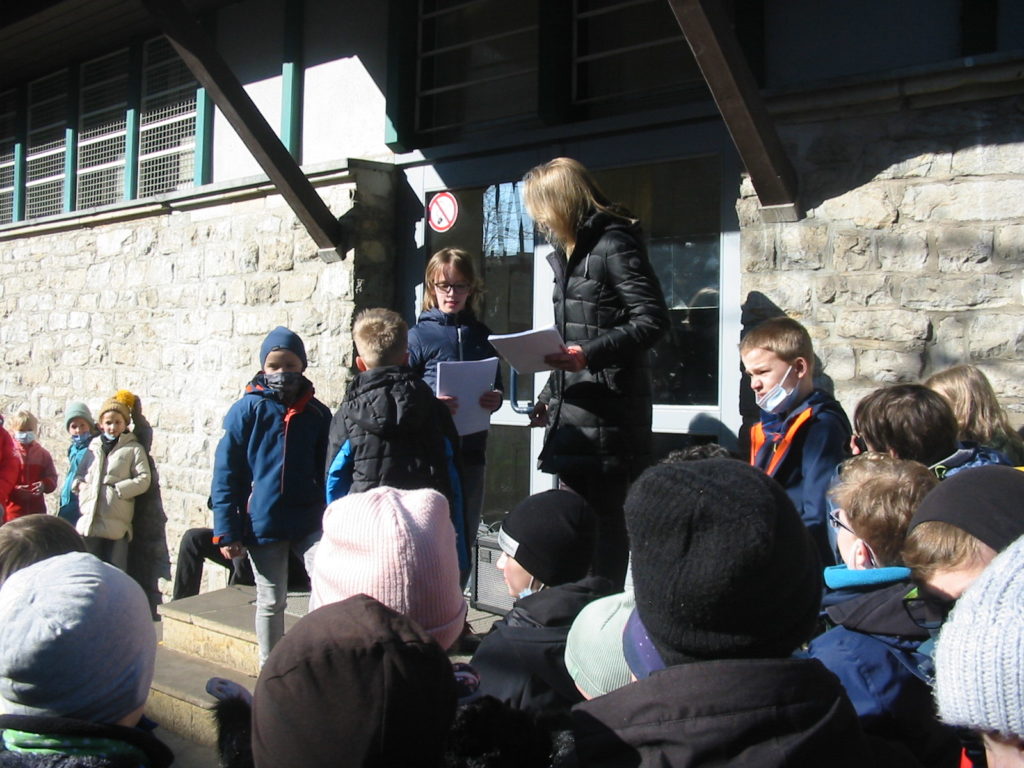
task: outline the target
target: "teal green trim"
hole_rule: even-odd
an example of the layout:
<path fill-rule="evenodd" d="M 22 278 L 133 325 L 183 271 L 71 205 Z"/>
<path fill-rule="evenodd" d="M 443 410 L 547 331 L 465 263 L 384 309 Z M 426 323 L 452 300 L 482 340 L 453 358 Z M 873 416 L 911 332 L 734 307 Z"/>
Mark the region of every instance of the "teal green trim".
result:
<path fill-rule="evenodd" d="M 288 0 L 284 8 L 284 38 L 283 42 L 284 58 L 282 69 L 282 102 L 281 135 L 282 142 L 296 161 L 301 163 L 302 144 L 304 72 L 303 56 L 304 4 L 303 0 Z"/>
<path fill-rule="evenodd" d="M 205 88 L 198 88 L 196 98 L 195 164 L 194 185 L 201 186 L 212 182 L 214 118 L 214 102 Z"/>
<path fill-rule="evenodd" d="M 142 69 L 143 63 L 142 44 L 134 44 L 129 50 L 129 75 L 127 89 L 127 96 L 125 146 L 125 159 L 123 185 L 123 199 L 129 201 L 138 198 L 139 175 L 140 133 L 142 89 Z"/>
<path fill-rule="evenodd" d="M 25 220 L 26 211 L 27 151 L 27 86 L 23 86 L 18 89 L 16 116 L 13 179 L 12 221 L 16 222 Z"/>
<path fill-rule="evenodd" d="M 76 207 L 77 189 L 77 164 L 78 152 L 77 139 L 79 131 L 79 66 L 72 66 L 68 68 L 67 81 L 67 96 L 64 167 L 64 176 L 62 200 L 62 210 L 66 213 L 74 211 Z"/>

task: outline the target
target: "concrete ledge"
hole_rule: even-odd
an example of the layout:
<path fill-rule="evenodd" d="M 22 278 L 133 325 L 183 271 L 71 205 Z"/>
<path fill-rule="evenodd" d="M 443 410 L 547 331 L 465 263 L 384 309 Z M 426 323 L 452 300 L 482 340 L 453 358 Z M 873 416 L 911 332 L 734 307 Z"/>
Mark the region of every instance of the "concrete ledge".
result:
<path fill-rule="evenodd" d="M 208 746 L 215 746 L 217 737 L 216 726 L 212 712 L 216 700 L 204 690 L 209 677 L 222 677 L 233 680 L 251 691 L 255 688 L 256 678 L 226 667 L 174 651 L 162 645 L 158 648 L 154 678 L 146 707 L 146 714 L 162 727 L 196 743 Z"/>

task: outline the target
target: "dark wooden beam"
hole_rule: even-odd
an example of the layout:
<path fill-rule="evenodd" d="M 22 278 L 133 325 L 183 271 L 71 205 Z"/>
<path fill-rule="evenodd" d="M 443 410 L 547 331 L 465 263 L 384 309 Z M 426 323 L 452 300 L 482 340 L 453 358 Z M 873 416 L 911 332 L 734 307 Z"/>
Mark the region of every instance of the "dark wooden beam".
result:
<path fill-rule="evenodd" d="M 786 154 L 773 122 L 765 107 L 755 80 L 743 54 L 721 0 L 667 0 L 698 64 L 754 186 L 762 207 L 762 216 L 768 221 L 795 221 L 801 217 L 797 201 L 797 175 Z"/>
<path fill-rule="evenodd" d="M 343 259 L 342 232 L 338 219 L 334 216 L 246 92 L 207 34 L 179 0 L 140 0 L 146 9 L 157 22 L 191 72 L 209 93 L 228 121 L 302 223 L 326 260 Z"/>

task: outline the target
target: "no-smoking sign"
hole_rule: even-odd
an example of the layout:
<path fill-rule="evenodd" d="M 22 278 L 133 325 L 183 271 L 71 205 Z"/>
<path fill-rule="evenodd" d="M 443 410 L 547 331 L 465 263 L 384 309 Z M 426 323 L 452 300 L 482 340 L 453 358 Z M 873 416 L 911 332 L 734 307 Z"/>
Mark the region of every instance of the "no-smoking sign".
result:
<path fill-rule="evenodd" d="M 430 228 L 436 232 L 441 233 L 448 231 L 456 222 L 458 215 L 458 204 L 454 194 L 446 191 L 435 194 L 428 204 L 427 212 Z"/>

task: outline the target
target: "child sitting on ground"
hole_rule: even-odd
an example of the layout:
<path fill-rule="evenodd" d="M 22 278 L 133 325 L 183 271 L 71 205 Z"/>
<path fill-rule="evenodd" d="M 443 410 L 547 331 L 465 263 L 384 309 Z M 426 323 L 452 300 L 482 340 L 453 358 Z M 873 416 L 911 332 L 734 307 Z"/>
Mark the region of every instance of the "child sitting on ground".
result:
<path fill-rule="evenodd" d="M 289 549 L 304 560 L 307 572 L 312 573 L 312 554 L 320 538 L 324 501 L 323 467 L 326 457 L 330 410 L 314 397 L 313 384 L 303 375 L 308 363 L 304 344 L 298 335 L 280 325 L 268 334 L 260 347 L 260 370 L 248 385 L 242 398 L 231 406 L 224 419 L 224 434 L 216 450 L 212 491 L 215 541 L 226 559 L 240 557 L 248 550 L 256 581 L 256 629 L 261 667 L 284 632 L 284 612 L 287 602 Z"/>
<path fill-rule="evenodd" d="M 21 463 L 19 478 L 7 501 L 4 511 L 3 522 L 7 523 L 22 516 L 32 514 L 45 514 L 47 510 L 44 495 L 55 490 L 57 483 L 57 474 L 51 455 L 37 441 L 38 420 L 36 416 L 25 410 L 20 410 L 9 418 L 9 427 L 14 434 L 16 451 Z"/>
<path fill-rule="evenodd" d="M 81 463 L 88 455 L 89 444 L 98 433 L 95 423 L 87 406 L 80 402 L 74 402 L 68 405 L 65 415 L 65 428 L 70 436 L 70 444 L 67 451 L 68 463 L 67 475 L 61 489 L 60 502 L 58 515 L 72 525 L 76 524 L 80 516 L 79 497 L 73 490 Z"/>
<path fill-rule="evenodd" d="M 1024 466 L 1024 441 L 1012 428 L 1005 410 L 1001 406 L 988 379 L 980 369 L 972 365 L 957 365 L 935 374 L 925 380 L 924 385 L 942 395 L 949 403 L 952 408 L 959 427 L 958 439 L 963 442 L 970 441 L 1003 453 L 1014 466 Z"/>
<path fill-rule="evenodd" d="M 480 694 L 493 696 L 520 709 L 565 711 L 583 699 L 566 667 L 564 659 L 566 640 L 573 621 L 587 603 L 614 592 L 613 582 L 601 576 L 586 577 L 597 533 L 597 517 L 587 502 L 576 493 L 565 490 L 551 490 L 530 496 L 521 502 L 503 519 L 497 540 L 503 552 L 496 565 L 501 570 L 509 592 L 516 600 L 513 609 L 493 626 L 476 651 L 470 663 L 480 675 Z"/>
<path fill-rule="evenodd" d="M 810 643 L 809 652 L 840 678 L 866 733 L 905 745 L 926 766 L 956 766 L 961 747 L 954 731 L 938 723 L 933 712 L 929 682 L 917 671 L 922 661 L 916 649 L 929 638 L 928 632 L 915 624 L 903 609 L 903 598 L 911 588 L 909 569 L 903 566 L 900 552 L 909 521 L 923 498 L 939 481 L 924 465 L 871 452 L 854 457 L 842 465 L 839 480 L 830 493 L 836 507 L 829 516 L 836 533 L 837 549 L 845 564 L 825 568 L 827 619 L 834 627 Z"/>
<path fill-rule="evenodd" d="M 959 427 L 952 409 L 947 401 L 935 391 L 918 384 L 900 384 L 878 389 L 864 397 L 857 405 L 854 414 L 855 450 L 865 450 L 886 453 L 895 457 L 919 462 L 927 466 L 941 479 L 968 468 L 996 464 L 1009 464 L 1009 460 L 997 451 L 974 443 L 958 441 Z"/>
<path fill-rule="evenodd" d="M 354 322 L 353 333 L 357 354 L 355 362 L 360 372 L 353 378 L 331 424 L 330 449 L 336 452 L 327 472 L 327 502 L 331 503 L 349 493 L 357 493 L 381 486 L 403 489 L 433 488 L 447 497 L 457 540 L 460 572 L 469 571 L 469 556 L 466 548 L 460 477 L 457 471 L 454 453 L 457 437 L 449 412 L 428 387 L 408 366 L 408 326 L 396 312 L 375 307 L 361 312 Z"/>
<path fill-rule="evenodd" d="M 131 419 L 130 409 L 123 403 L 112 398 L 104 402 L 99 411 L 100 437 L 89 445 L 89 457 L 79 467 L 77 484 L 72 489 L 79 495 L 81 516 L 76 525 L 77 531 L 84 537 L 87 551 L 124 571 L 127 567 L 128 545 L 131 538 L 135 498 L 148 489 L 151 479 L 149 460 L 145 450 L 131 432 L 126 431 Z"/>
<path fill-rule="evenodd" d="M 793 319 L 783 316 L 765 320 L 747 333 L 740 343 L 740 356 L 761 413 L 760 421 L 751 430 L 750 464 L 761 469 L 784 487 L 812 536 L 824 564 L 834 563 L 834 557 L 828 536 L 826 493 L 838 464 L 847 457 L 851 432 L 848 419 L 840 404 L 830 395 L 814 386 L 814 352 L 810 336 L 804 327 Z"/>

